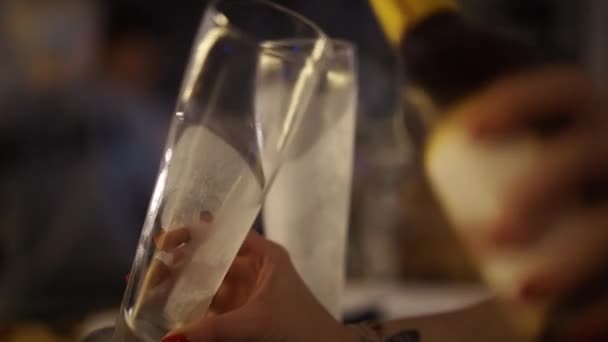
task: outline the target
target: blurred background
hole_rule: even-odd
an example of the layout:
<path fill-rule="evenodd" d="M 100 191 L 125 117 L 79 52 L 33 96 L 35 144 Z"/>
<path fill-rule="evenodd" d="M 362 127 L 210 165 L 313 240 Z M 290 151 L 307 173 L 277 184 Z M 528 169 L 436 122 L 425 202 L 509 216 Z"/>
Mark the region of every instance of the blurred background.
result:
<path fill-rule="evenodd" d="M 151 192 L 174 101 L 205 0 L 158 1 L 120 0 L 0 0 L 0 208 L 0 333 L 9 334 L 22 324 L 41 324 L 55 336 L 69 336 L 74 327 L 93 314 L 118 307 Z M 413 139 L 394 130 L 394 120 L 403 111 L 398 100 L 396 61 L 368 5 L 367 0 L 277 0 L 317 22 L 331 36 L 353 41 L 358 49 L 360 84 L 348 272 L 353 285 L 369 279 L 398 284 L 436 284 L 455 279 L 467 284 L 475 275 L 446 236 L 427 226 L 442 226 L 441 219 L 423 214 L 426 209 L 419 199 L 423 190 L 416 166 Z M 602 84 L 608 71 L 604 62 L 608 53 L 602 34 L 607 31 L 601 14 L 608 10 L 604 1 L 518 0 L 462 0 L 464 11 L 472 20 L 536 44 L 547 52 L 583 63 Z M 365 300 L 353 300 L 353 320 L 369 315 L 380 315 L 370 296 Z"/>

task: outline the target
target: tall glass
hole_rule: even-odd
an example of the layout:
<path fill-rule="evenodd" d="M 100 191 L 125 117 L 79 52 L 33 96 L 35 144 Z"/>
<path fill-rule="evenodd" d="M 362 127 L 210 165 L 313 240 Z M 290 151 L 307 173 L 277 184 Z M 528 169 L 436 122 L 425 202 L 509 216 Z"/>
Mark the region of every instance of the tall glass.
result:
<path fill-rule="evenodd" d="M 266 1 L 222 1 L 210 5 L 204 14 L 181 89 L 157 181 L 142 232 L 114 336 L 114 341 L 160 341 L 165 334 L 194 320 L 202 318 L 261 207 L 263 195 L 279 165 L 282 152 L 289 143 L 323 70 L 324 60 L 331 49 L 324 35 L 317 27 L 297 14 Z M 273 120 L 266 120 L 267 113 L 258 110 L 258 91 L 271 76 L 281 78 L 284 90 L 276 99 L 279 111 L 271 113 Z M 280 49 L 270 42 L 293 37 L 311 40 L 311 48 L 306 50 Z M 263 165 L 262 156 L 273 159 L 269 165 Z M 281 73 L 274 72 L 279 65 Z"/>
<path fill-rule="evenodd" d="M 328 71 L 321 83 L 291 144 L 285 153 L 285 157 L 272 188 L 265 199 L 263 212 L 266 236 L 284 246 L 288 251 L 295 266 L 302 278 L 318 299 L 334 317 L 340 319 L 342 314 L 342 295 L 346 270 L 345 261 L 347 232 L 350 208 L 357 96 L 357 78 L 354 46 L 350 42 L 334 40 L 332 44 L 332 56 L 328 63 Z M 268 82 L 260 93 L 265 95 L 260 103 L 265 105 L 266 110 L 280 115 L 280 110 L 273 101 L 273 96 L 283 88 L 280 82 Z M 308 52 L 314 46 L 309 40 L 293 43 Z"/>

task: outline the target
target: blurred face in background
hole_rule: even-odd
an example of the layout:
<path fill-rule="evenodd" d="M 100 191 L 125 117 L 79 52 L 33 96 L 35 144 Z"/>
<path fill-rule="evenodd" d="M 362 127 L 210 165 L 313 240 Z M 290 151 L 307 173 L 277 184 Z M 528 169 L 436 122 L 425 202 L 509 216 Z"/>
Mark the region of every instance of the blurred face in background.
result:
<path fill-rule="evenodd" d="M 133 31 L 135 32 L 125 32 L 117 37 L 113 37 L 107 44 L 104 62 L 104 71 L 107 77 L 114 83 L 120 86 L 122 89 L 136 93 L 143 93 L 151 91 L 156 87 L 160 77 L 161 62 L 160 61 L 160 53 L 161 49 L 158 41 L 153 35 L 142 32 Z"/>
<path fill-rule="evenodd" d="M 0 35 L 7 52 L 1 61 L 9 70 L 14 83 L 19 84 L 27 89 L 36 90 L 58 87 L 87 77 L 92 73 L 99 42 L 99 23 L 98 12 L 93 2 L 85 0 L 55 0 L 51 1 L 23 0 L 1 0 L 0 5 Z"/>

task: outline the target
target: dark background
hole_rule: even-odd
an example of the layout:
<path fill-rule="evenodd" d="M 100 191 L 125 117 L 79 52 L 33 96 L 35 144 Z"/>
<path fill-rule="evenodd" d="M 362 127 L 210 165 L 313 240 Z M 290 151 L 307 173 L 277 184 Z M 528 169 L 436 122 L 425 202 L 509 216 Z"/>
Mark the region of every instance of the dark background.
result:
<path fill-rule="evenodd" d="M 206 3 L 202 0 L 160 1 L 127 0 L 95 1 L 59 0 L 55 1 L 1 0 L 0 9 L 0 149 L 0 322 L 38 321 L 52 322 L 77 320 L 98 310 L 117 306 L 120 301 L 157 170 L 161 150 L 192 40 Z M 383 186 L 369 185 L 374 180 L 401 170 L 407 162 L 399 154 L 391 129 L 392 118 L 398 110 L 396 61 L 365 0 L 282 0 L 278 2 L 299 12 L 317 22 L 330 36 L 354 41 L 358 49 L 360 87 L 353 206 L 361 211 L 375 191 L 390 192 L 399 187 L 399 176 Z M 534 43 L 550 53 L 581 61 L 599 73 L 602 69 L 597 57 L 603 52 L 596 38 L 601 25 L 591 19 L 593 1 L 505 0 L 465 0 L 464 13 L 478 23 Z M 365 242 L 354 241 L 349 271 L 356 276 L 366 272 L 358 261 L 366 256 L 357 255 L 357 246 Z M 352 220 L 353 240 L 368 223 L 354 214 Z M 390 213 L 395 216 L 394 225 L 399 225 L 399 208 Z M 384 159 L 376 157 L 380 150 L 389 152 Z M 416 278 L 405 271 L 404 277 Z"/>

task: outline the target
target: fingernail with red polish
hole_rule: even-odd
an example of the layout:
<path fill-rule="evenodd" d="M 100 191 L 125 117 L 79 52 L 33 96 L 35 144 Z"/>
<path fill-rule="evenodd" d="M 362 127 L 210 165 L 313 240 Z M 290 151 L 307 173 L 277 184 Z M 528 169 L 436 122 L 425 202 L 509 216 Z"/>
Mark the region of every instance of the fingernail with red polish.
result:
<path fill-rule="evenodd" d="M 537 281 L 532 281 L 523 285 L 520 290 L 519 295 L 520 299 L 526 302 L 533 302 L 541 300 L 545 298 L 548 294 L 548 290 L 546 286 L 544 286 Z"/>
<path fill-rule="evenodd" d="M 203 211 L 199 213 L 200 220 L 201 220 L 207 223 L 209 223 L 213 222 L 214 218 L 212 213 L 208 211 Z"/>
<path fill-rule="evenodd" d="M 188 338 L 185 335 L 181 334 L 176 334 L 178 335 L 173 335 L 163 338 L 162 342 L 189 342 Z"/>

